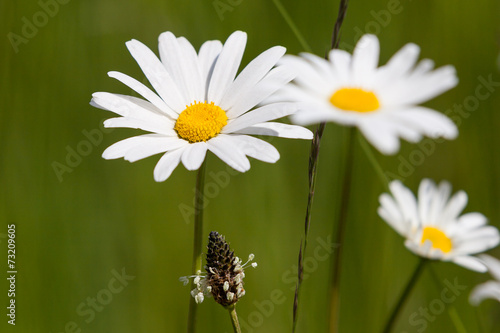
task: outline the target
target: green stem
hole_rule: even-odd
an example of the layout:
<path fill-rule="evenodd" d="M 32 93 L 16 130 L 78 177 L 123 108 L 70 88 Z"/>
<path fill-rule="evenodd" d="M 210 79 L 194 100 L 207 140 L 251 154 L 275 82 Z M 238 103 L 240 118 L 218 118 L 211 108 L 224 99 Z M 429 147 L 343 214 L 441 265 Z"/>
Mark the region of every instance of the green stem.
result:
<path fill-rule="evenodd" d="M 279 0 L 273 0 L 273 2 L 277 8 L 280 13 L 283 17 L 290 28 L 298 40 L 304 50 L 310 53 L 312 53 L 312 49 L 311 48 L 305 39 L 302 35 L 297 27 L 284 7 Z"/>
<path fill-rule="evenodd" d="M 448 309 L 448 313 L 455 327 L 457 333 L 467 333 L 467 331 L 455 307 L 453 306 L 449 306 Z"/>
<path fill-rule="evenodd" d="M 461 320 L 455 307 L 453 304 L 449 304 L 447 308 L 448 310 L 448 314 L 454 326 L 457 333 L 467 333 L 467 331 L 462 321 Z M 430 267 L 429 271 L 438 292 L 440 292 L 443 288 L 441 281 L 434 269 L 434 265 L 430 265 Z"/>
<path fill-rule="evenodd" d="M 205 177 L 206 159 L 198 170 L 196 182 L 195 203 L 194 230 L 193 252 L 192 267 L 192 274 L 194 275 L 202 269 L 202 247 L 203 225 L 204 194 L 204 183 Z M 190 296 L 187 333 L 195 333 L 196 319 L 197 305 L 194 298 Z M 196 287 L 193 281 L 192 286 L 192 290 Z"/>
<path fill-rule="evenodd" d="M 241 330 L 237 314 L 234 303 L 233 305 L 232 305 L 228 307 L 227 308 L 229 312 L 233 329 L 235 333 L 241 333 Z"/>
<path fill-rule="evenodd" d="M 340 283 L 341 259 L 344 242 L 345 228 L 349 203 L 351 186 L 353 162 L 354 155 L 353 151 L 354 145 L 354 137 L 356 130 L 355 126 L 348 129 L 346 146 L 347 146 L 344 171 L 343 183 L 342 183 L 340 204 L 335 233 L 335 243 L 338 247 L 334 253 L 332 265 L 332 276 L 330 294 L 330 332 L 338 332 L 339 324 L 340 296 Z"/>
<path fill-rule="evenodd" d="M 486 332 L 486 329 L 484 324 L 482 320 L 481 319 L 481 315 L 479 310 L 479 306 L 475 306 L 475 313 L 478 330 L 479 333 L 483 333 Z"/>
<path fill-rule="evenodd" d="M 385 326 L 384 333 L 389 333 L 391 330 L 399 313 L 418 279 L 423 270 L 423 269 L 428 261 L 428 259 L 421 257 L 419 262 L 411 278 L 407 284 L 394 309 Z"/>

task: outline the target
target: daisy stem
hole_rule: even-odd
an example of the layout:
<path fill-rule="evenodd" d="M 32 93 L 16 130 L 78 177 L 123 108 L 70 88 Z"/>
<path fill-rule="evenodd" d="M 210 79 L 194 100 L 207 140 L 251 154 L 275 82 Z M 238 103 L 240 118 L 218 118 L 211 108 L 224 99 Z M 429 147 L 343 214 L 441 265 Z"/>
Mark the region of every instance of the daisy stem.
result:
<path fill-rule="evenodd" d="M 366 155 L 370 163 L 371 163 L 385 188 L 385 190 L 390 192 L 389 185 L 389 181 L 384 172 L 382 168 L 375 157 L 371 148 L 366 140 L 361 133 L 360 131 L 358 134 L 358 140 Z"/>
<path fill-rule="evenodd" d="M 338 246 L 336 251 L 334 252 L 332 264 L 332 276 L 330 290 L 330 332 L 338 332 L 339 324 L 340 296 L 340 281 L 341 259 L 345 229 L 350 196 L 353 162 L 354 154 L 353 152 L 356 127 L 352 127 L 348 129 L 345 147 L 347 147 L 345 153 L 344 172 L 341 190 L 341 199 L 338 216 L 335 226 L 335 239 L 334 243 Z"/>
<path fill-rule="evenodd" d="M 233 328 L 235 333 L 241 333 L 241 330 L 237 314 L 234 303 L 233 305 L 227 307 L 228 310 L 230 315 Z"/>
<path fill-rule="evenodd" d="M 478 306 L 475 306 L 475 313 L 478 330 L 479 333 L 483 333 L 487 331 L 486 330 L 484 323 L 481 319 L 481 314 Z"/>
<path fill-rule="evenodd" d="M 298 40 L 304 50 L 310 53 L 312 53 L 312 49 L 311 48 L 303 36 L 286 10 L 279 0 L 273 0 L 273 2 L 284 19 Z"/>
<path fill-rule="evenodd" d="M 467 333 L 467 331 L 455 307 L 454 306 L 450 306 L 448 309 L 448 313 L 452 321 L 453 322 L 457 333 Z"/>
<path fill-rule="evenodd" d="M 192 272 L 195 276 L 199 270 L 200 272 L 202 268 L 202 247 L 203 225 L 204 192 L 204 182 L 205 178 L 206 158 L 198 170 L 196 182 L 195 202 L 194 231 L 193 251 Z M 194 298 L 190 297 L 189 311 L 188 316 L 188 326 L 187 333 L 195 333 L 196 319 L 197 305 Z M 193 281 L 192 286 L 192 290 L 196 287 Z"/>
<path fill-rule="evenodd" d="M 399 313 L 412 290 L 421 274 L 426 264 L 429 260 L 421 257 L 419 262 L 412 276 L 407 284 L 394 309 L 386 324 L 383 333 L 389 333 L 391 330 Z"/>
<path fill-rule="evenodd" d="M 455 331 L 458 333 L 467 333 L 467 331 L 462 321 L 461 320 L 455 307 L 452 303 L 447 306 L 447 311 L 450 318 L 455 327 Z M 430 265 L 429 271 L 432 278 L 435 284 L 437 291 L 440 292 L 443 288 L 441 281 L 436 272 L 435 273 L 434 265 Z"/>

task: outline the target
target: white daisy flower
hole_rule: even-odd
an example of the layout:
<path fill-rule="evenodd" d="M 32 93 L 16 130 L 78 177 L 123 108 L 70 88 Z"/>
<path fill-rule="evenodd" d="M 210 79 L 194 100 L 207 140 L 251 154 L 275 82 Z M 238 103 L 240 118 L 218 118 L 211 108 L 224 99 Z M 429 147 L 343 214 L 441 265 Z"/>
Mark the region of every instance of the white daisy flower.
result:
<path fill-rule="evenodd" d="M 295 113 L 296 109 L 293 103 L 275 103 L 260 105 L 254 109 L 259 103 L 293 79 L 293 74 L 283 66 L 273 68 L 286 51 L 283 47 L 277 46 L 265 51 L 256 58 L 235 78 L 242 58 L 247 38 L 246 32 L 236 31 L 229 37 L 224 45 L 219 41 L 209 41 L 203 44 L 198 53 L 184 37 L 177 38 L 170 32 L 162 33 L 159 38 L 160 60 L 148 47 L 136 40 L 130 40 L 126 45 L 156 92 L 131 77 L 118 72 L 108 72 L 109 76 L 119 80 L 146 99 L 103 92 L 94 93 L 91 104 L 97 107 L 117 113 L 120 117 L 108 119 L 104 122 L 105 127 L 121 127 L 141 129 L 152 133 L 129 138 L 116 143 L 105 150 L 102 156 L 106 159 L 123 158 L 132 162 L 160 153 L 164 153 L 155 167 L 154 176 L 157 182 L 166 180 L 181 161 L 188 170 L 195 170 L 200 167 L 208 149 L 237 171 L 244 172 L 250 168 L 249 156 L 272 164 L 279 159 L 279 153 L 271 144 L 248 135 L 267 135 L 289 138 L 312 139 L 312 133 L 303 127 L 269 121 Z"/>
<path fill-rule="evenodd" d="M 435 260 L 450 261 L 474 271 L 484 272 L 488 270 L 481 260 L 471 255 L 483 252 L 498 245 L 500 241 L 498 229 L 492 226 L 486 226 L 487 220 L 485 216 L 476 212 L 460 214 L 467 204 L 468 198 L 465 192 L 459 191 L 450 198 L 451 186 L 448 182 L 443 181 L 438 186 L 432 181 L 428 179 L 423 179 L 419 187 L 418 198 L 398 180 L 392 181 L 389 186 L 392 196 L 386 193 L 382 194 L 379 198 L 380 204 L 378 211 L 379 216 L 383 219 L 402 236 L 406 238 L 405 244 L 408 249 L 420 256 Z"/>
<path fill-rule="evenodd" d="M 329 52 L 329 61 L 309 53 L 302 53 L 301 57 L 286 55 L 281 62 L 294 68 L 297 74 L 293 84 L 287 85 L 273 100 L 290 100 L 300 102 L 299 110 L 292 118 L 292 122 L 303 125 L 331 121 L 345 125 L 358 127 L 367 139 L 383 154 L 394 154 L 400 149 L 399 137 L 414 143 L 420 141 L 423 135 L 433 138 L 442 137 L 453 140 L 458 134 L 456 126 L 449 118 L 431 109 L 417 105 L 433 98 L 457 85 L 458 80 L 453 66 L 445 66 L 433 71 L 433 62 L 427 58 L 416 64 L 420 49 L 417 45 L 409 43 L 392 57 L 386 65 L 378 67 L 379 57 L 379 41 L 375 35 L 364 35 L 357 44 L 352 56 L 346 51 L 335 49 Z"/>
<path fill-rule="evenodd" d="M 477 286 L 473 289 L 470 295 L 469 300 L 471 304 L 476 306 L 480 304 L 484 299 L 491 298 L 496 300 L 500 302 L 500 260 L 497 259 L 488 255 L 484 255 L 479 256 L 484 263 L 488 269 L 489 273 L 496 279 L 484 283 Z"/>

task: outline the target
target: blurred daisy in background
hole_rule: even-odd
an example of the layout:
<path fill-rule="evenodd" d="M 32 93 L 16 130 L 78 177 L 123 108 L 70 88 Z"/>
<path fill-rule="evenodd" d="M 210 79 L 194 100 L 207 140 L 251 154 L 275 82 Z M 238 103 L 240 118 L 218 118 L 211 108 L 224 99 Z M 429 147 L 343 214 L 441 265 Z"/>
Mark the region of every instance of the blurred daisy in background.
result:
<path fill-rule="evenodd" d="M 368 141 L 384 154 L 394 154 L 400 149 L 399 137 L 414 143 L 420 141 L 424 135 L 432 138 L 443 137 L 447 139 L 454 139 L 458 133 L 456 126 L 450 119 L 437 111 L 417 105 L 431 99 L 456 86 L 458 80 L 453 66 L 445 66 L 435 70 L 433 61 L 425 59 L 417 64 L 420 48 L 414 44 L 408 44 L 395 54 L 386 65 L 378 67 L 379 57 L 379 41 L 375 35 L 364 35 L 357 44 L 352 56 L 346 51 L 335 49 L 329 52 L 329 61 L 309 53 L 302 53 L 300 57 L 287 55 L 279 62 L 294 68 L 297 73 L 294 84 L 290 84 L 273 98 L 273 100 L 290 100 L 300 102 L 299 112 L 292 116 L 292 122 L 302 125 L 307 125 L 322 122 L 335 122 L 345 125 L 358 127 Z"/>
<path fill-rule="evenodd" d="M 170 32 L 162 33 L 159 38 L 160 60 L 148 47 L 136 40 L 130 40 L 126 45 L 156 92 L 129 76 L 118 72 L 108 72 L 109 76 L 121 81 L 146 99 L 110 93 L 98 92 L 93 94 L 91 105 L 117 113 L 120 117 L 105 120 L 104 127 L 120 127 L 141 129 L 152 133 L 133 137 L 120 141 L 106 149 L 103 154 L 104 159 L 123 158 L 131 162 L 164 152 L 154 170 L 154 179 L 159 182 L 166 180 L 181 161 L 189 171 L 200 168 L 208 149 L 234 169 L 244 173 L 251 167 L 247 156 L 274 164 L 279 158 L 279 153 L 271 144 L 249 135 L 267 135 L 287 138 L 312 139 L 312 132 L 299 126 L 284 124 L 270 121 L 295 113 L 296 109 L 293 103 L 281 103 L 261 104 L 262 101 L 293 79 L 293 74 L 283 66 L 273 68 L 286 51 L 282 46 L 276 46 L 260 54 L 236 77 L 246 44 L 247 34 L 238 30 L 229 37 L 224 45 L 219 41 L 209 41 L 203 44 L 198 53 L 184 37 L 177 38 Z"/>
<path fill-rule="evenodd" d="M 444 180 L 438 186 L 432 181 L 428 179 L 423 179 L 419 187 L 418 198 L 398 180 L 392 181 L 389 185 L 391 194 L 384 193 L 379 197 L 380 205 L 378 212 L 379 216 L 383 219 L 402 236 L 406 238 L 405 244 L 407 248 L 419 256 L 435 260 L 450 261 L 474 271 L 485 272 L 487 268 L 483 261 L 471 255 L 480 253 L 497 246 L 500 241 L 500 236 L 497 228 L 486 225 L 487 221 L 485 216 L 477 212 L 473 212 L 460 215 L 467 203 L 468 198 L 465 192 L 460 191 L 450 197 L 451 191 L 451 185 Z"/>
<path fill-rule="evenodd" d="M 497 259 L 488 255 L 482 255 L 478 257 L 484 262 L 490 273 L 495 279 L 476 286 L 472 291 L 469 299 L 471 304 L 476 306 L 480 304 L 483 300 L 489 298 L 494 299 L 500 302 L 500 260 Z"/>

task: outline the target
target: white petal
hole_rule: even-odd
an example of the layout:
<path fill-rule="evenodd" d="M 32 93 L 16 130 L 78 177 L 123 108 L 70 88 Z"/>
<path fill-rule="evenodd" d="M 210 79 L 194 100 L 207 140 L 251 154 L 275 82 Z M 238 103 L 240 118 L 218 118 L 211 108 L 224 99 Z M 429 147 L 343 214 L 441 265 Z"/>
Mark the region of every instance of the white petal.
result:
<path fill-rule="evenodd" d="M 475 306 L 479 305 L 482 301 L 489 298 L 494 299 L 500 302 L 500 283 L 493 281 L 489 281 L 475 287 L 471 292 L 469 299 L 470 303 Z"/>
<path fill-rule="evenodd" d="M 420 48 L 416 44 L 410 43 L 407 44 L 391 57 L 387 64 L 379 68 L 377 74 L 377 80 L 381 81 L 385 83 L 390 80 L 394 80 L 394 84 L 397 84 L 397 80 L 408 74 L 415 64 L 418 58 L 420 52 Z M 425 66 L 418 69 L 418 73 L 419 72 L 426 68 Z M 423 65 L 428 65 L 428 63 L 424 63 Z"/>
<path fill-rule="evenodd" d="M 438 186 L 436 190 L 434 191 L 433 196 L 430 201 L 429 212 L 427 218 L 427 222 L 433 225 L 440 226 L 442 223 L 441 215 L 448 200 L 451 192 L 452 187 L 450 183 L 446 181 L 441 181 Z"/>
<path fill-rule="evenodd" d="M 458 218 L 458 223 L 461 229 L 474 229 L 484 225 L 487 223 L 487 219 L 483 214 L 475 212 L 471 212 L 473 213 L 468 213 L 463 215 Z"/>
<path fill-rule="evenodd" d="M 320 99 L 328 99 L 326 95 L 322 96 L 313 93 L 294 83 L 289 83 L 291 84 L 286 84 L 269 97 L 264 100 L 264 103 L 287 102 L 293 102 L 313 104 L 317 104 L 321 103 Z M 286 68 L 290 67 L 283 65 L 279 67 L 272 70 L 271 73 L 277 69 Z"/>
<path fill-rule="evenodd" d="M 265 162 L 270 163 L 275 163 L 280 158 L 280 154 L 276 148 L 270 144 L 260 139 L 245 135 L 230 135 L 233 141 L 243 152 L 246 155 Z"/>
<path fill-rule="evenodd" d="M 403 237 L 407 237 L 409 229 L 411 225 L 404 219 L 402 214 L 399 208 L 391 196 L 384 192 L 379 198 L 380 206 L 377 211 L 380 217 L 387 223 L 397 232 Z"/>
<path fill-rule="evenodd" d="M 351 67 L 354 82 L 357 84 L 362 84 L 364 80 L 366 80 L 367 76 L 370 77 L 377 67 L 379 59 L 379 50 L 380 48 L 378 38 L 374 35 L 366 34 L 359 40 L 353 52 Z"/>
<path fill-rule="evenodd" d="M 275 46 L 262 53 L 249 63 L 229 86 L 221 102 L 220 107 L 225 110 L 230 109 L 241 97 L 264 77 L 285 53 L 286 49 L 280 46 Z"/>
<path fill-rule="evenodd" d="M 138 146 L 144 143 L 149 141 L 143 136 L 133 137 L 129 138 L 119 141 L 114 144 L 110 146 L 103 152 L 102 157 L 105 159 L 115 159 L 119 158 L 124 157 L 127 151 Z"/>
<path fill-rule="evenodd" d="M 468 202 L 468 198 L 467 194 L 463 191 L 459 191 L 451 197 L 444 209 L 441 215 L 443 222 L 455 222 L 459 215 L 463 210 Z"/>
<path fill-rule="evenodd" d="M 389 88 L 383 95 L 382 99 L 391 105 L 413 105 L 423 103 L 449 90 L 458 84 L 458 80 L 454 66 L 444 66 L 431 72 L 418 75 L 411 75 L 396 81 L 399 84 L 392 84 Z"/>
<path fill-rule="evenodd" d="M 485 265 L 477 258 L 470 256 L 460 256 L 452 259 L 453 262 L 461 266 L 474 271 L 481 272 L 483 273 L 487 271 L 487 269 Z"/>
<path fill-rule="evenodd" d="M 338 80 L 338 78 L 333 75 L 333 71 L 329 61 L 321 57 L 317 56 L 316 55 L 304 52 L 305 53 L 300 53 L 300 56 L 304 58 L 310 62 L 315 68 L 318 73 L 319 74 L 323 76 L 327 82 L 333 80 Z"/>
<path fill-rule="evenodd" d="M 417 202 L 415 197 L 412 192 L 399 181 L 395 180 L 390 183 L 389 187 L 397 204 L 405 222 L 415 228 L 419 226 L 420 221 L 418 217 L 417 206 Z"/>
<path fill-rule="evenodd" d="M 497 246 L 500 242 L 500 235 L 498 229 L 492 226 L 484 226 L 479 229 L 470 231 L 468 233 L 461 235 L 456 235 L 453 240 L 453 241 L 457 243 L 455 250 L 457 253 L 468 254 L 473 254 L 482 252 Z"/>
<path fill-rule="evenodd" d="M 138 119 L 125 117 L 119 117 L 115 118 L 111 118 L 104 121 L 104 128 L 133 128 L 165 135 L 168 136 L 176 136 L 176 132 L 175 132 L 170 124 L 165 122 L 154 122 L 156 121 Z"/>
<path fill-rule="evenodd" d="M 154 177 L 155 181 L 160 182 L 164 181 L 168 178 L 179 163 L 184 149 L 180 148 L 166 153 L 161 157 L 154 170 Z"/>
<path fill-rule="evenodd" d="M 351 75 L 350 71 L 352 58 L 350 54 L 346 51 L 337 49 L 334 49 L 329 52 L 329 61 L 333 70 L 333 75 L 337 77 L 339 81 L 349 83 L 349 80 L 351 80 Z"/>
<path fill-rule="evenodd" d="M 198 54 L 199 62 L 201 73 L 203 77 L 208 77 L 210 72 L 213 71 L 214 65 L 215 65 L 215 61 L 219 55 L 223 47 L 222 43 L 217 40 L 211 40 L 213 41 L 208 41 L 202 44 Z"/>
<path fill-rule="evenodd" d="M 425 221 L 429 221 L 429 214 L 431 205 L 436 189 L 436 187 L 433 181 L 429 179 L 423 179 L 419 185 L 418 194 L 418 209 L 419 215 L 421 220 Z"/>
<path fill-rule="evenodd" d="M 422 139 L 422 135 L 420 130 L 415 128 L 410 124 L 408 122 L 402 121 L 393 115 L 398 114 L 395 112 L 393 113 L 388 113 L 380 116 L 380 121 L 384 121 L 387 127 L 390 128 L 390 132 L 394 133 L 398 137 L 402 138 L 410 142 L 414 143 L 418 142 Z"/>
<path fill-rule="evenodd" d="M 228 124 L 223 128 L 222 133 L 231 133 L 245 128 L 256 124 L 276 119 L 293 114 L 297 110 L 295 105 L 292 103 L 276 103 L 272 104 L 269 104 L 246 113 L 239 117 L 228 122 Z"/>
<path fill-rule="evenodd" d="M 490 273 L 496 280 L 500 281 L 500 260 L 489 255 L 484 254 L 479 256 L 480 259 L 484 262 L 488 269 Z"/>
<path fill-rule="evenodd" d="M 194 48 L 185 38 L 177 38 L 170 32 L 164 32 L 159 37 L 159 48 L 161 61 L 168 71 L 176 83 L 179 90 L 187 104 L 197 101 L 203 102 L 204 94 L 203 87 L 204 87 L 198 63 L 198 57 Z"/>
<path fill-rule="evenodd" d="M 466 241 L 467 239 L 482 238 L 480 237 L 491 238 L 495 238 L 497 237 L 499 233 L 497 228 L 493 226 L 489 225 L 487 225 L 475 229 L 469 230 L 467 232 L 460 235 L 456 236 L 456 239 L 460 241 Z"/>
<path fill-rule="evenodd" d="M 447 139 L 452 139 L 456 138 L 458 134 L 458 130 L 455 124 L 446 116 L 434 110 L 423 107 L 416 106 L 400 112 L 394 112 L 390 116 L 404 122 L 410 127 L 414 128 L 426 135 L 433 138 L 443 137 Z"/>
<path fill-rule="evenodd" d="M 399 150 L 400 146 L 399 138 L 395 133 L 391 131 L 390 127 L 384 122 L 374 118 L 369 121 L 365 121 L 361 122 L 358 126 L 361 131 L 369 142 L 383 154 L 388 155 L 393 155 Z"/>
<path fill-rule="evenodd" d="M 490 249 L 497 246 L 500 240 L 498 234 L 493 234 L 482 237 L 473 238 L 462 240 L 458 245 L 454 247 L 454 252 L 465 255 L 481 253 Z"/>
<path fill-rule="evenodd" d="M 313 133 L 309 130 L 301 126 L 291 125 L 281 123 L 273 122 L 266 122 L 253 125 L 232 133 L 244 134 L 276 136 L 275 137 L 298 139 L 307 139 L 309 140 L 313 138 Z"/>
<path fill-rule="evenodd" d="M 173 131 L 174 121 L 157 108 L 152 104 L 144 100 L 129 96 L 101 92 L 99 93 L 94 93 L 92 101 L 94 105 L 116 113 L 123 116 L 125 118 L 113 118 L 105 121 L 105 127 L 123 127 L 138 128 L 167 135 L 174 135 Z"/>
<path fill-rule="evenodd" d="M 294 81 L 297 85 L 301 86 L 302 88 L 312 92 L 316 92 L 320 94 L 327 94 L 331 92 L 333 83 L 327 81 L 323 75 L 308 61 L 304 58 L 290 55 L 285 55 L 279 63 L 293 69 L 296 74 Z"/>
<path fill-rule="evenodd" d="M 208 89 L 208 101 L 216 103 L 214 104 L 219 105 L 228 87 L 233 81 L 235 77 L 243 55 L 244 50 L 246 45 L 247 37 L 246 33 L 239 31 L 237 31 L 229 36 L 216 62 Z"/>
<path fill-rule="evenodd" d="M 431 71 L 434 67 L 434 63 L 432 60 L 428 59 L 423 59 L 417 64 L 413 70 L 410 75 L 410 77 L 424 75 Z"/>
<path fill-rule="evenodd" d="M 222 49 L 222 43 L 216 40 L 214 41 L 208 41 L 204 43 L 201 47 L 198 55 L 200 72 L 203 80 L 204 94 L 204 99 L 207 100 L 208 87 L 215 65 L 217 59 Z"/>
<path fill-rule="evenodd" d="M 179 113 L 184 110 L 187 103 L 183 98 L 176 84 L 167 70 L 157 57 L 147 46 L 136 40 L 132 40 L 126 43 L 126 44 L 131 54 L 137 62 L 153 87 L 166 104 L 172 109 Z"/>
<path fill-rule="evenodd" d="M 442 256 L 442 252 L 440 251 L 433 251 L 432 242 L 429 240 L 425 240 L 424 244 L 418 243 L 419 247 L 418 252 L 419 250 L 420 255 L 425 256 L 423 257 L 431 258 L 435 260 L 440 260 Z"/>
<path fill-rule="evenodd" d="M 182 147 L 188 144 L 183 140 L 181 140 L 176 137 L 168 137 L 161 135 L 151 134 L 144 135 L 128 138 L 112 145 L 103 152 L 102 157 L 106 159 L 114 159 L 123 157 L 128 161 L 133 162 L 153 155 Z"/>
<path fill-rule="evenodd" d="M 406 239 L 404 244 L 406 248 L 415 254 L 422 257 L 427 257 L 423 252 L 425 251 L 422 251 L 420 244 L 416 244 L 413 240 L 410 239 Z"/>
<path fill-rule="evenodd" d="M 207 141 L 208 149 L 211 151 L 223 161 L 237 171 L 244 172 L 250 169 L 250 163 L 244 154 L 231 139 L 231 136 L 221 134 Z"/>
<path fill-rule="evenodd" d="M 339 122 L 345 125 L 353 125 L 351 124 L 346 124 L 339 121 L 339 115 L 330 108 L 320 104 L 308 103 L 296 103 L 298 111 L 290 116 L 291 121 L 296 124 L 305 126 L 308 125 L 317 124 L 321 122 Z"/>
<path fill-rule="evenodd" d="M 190 144 L 185 148 L 181 159 L 183 163 L 187 170 L 195 170 L 199 169 L 206 156 L 206 152 L 208 148 L 206 142 L 199 142 Z"/>
<path fill-rule="evenodd" d="M 160 121 L 164 119 L 170 120 L 171 123 L 173 118 L 167 118 L 163 112 L 155 106 L 149 102 L 139 98 L 125 95 L 102 92 L 97 92 L 92 95 L 91 105 L 102 109 L 111 111 L 119 115 L 132 118 L 156 121 Z"/>
<path fill-rule="evenodd" d="M 280 66 L 273 69 L 259 82 L 243 94 L 233 105 L 226 113 L 229 119 L 233 119 L 238 117 L 266 99 L 293 79 L 294 75 L 287 66 Z M 265 104 L 272 103 L 272 101 L 266 101 Z M 284 101 L 290 101 L 288 98 Z"/>
<path fill-rule="evenodd" d="M 444 253 L 441 249 L 437 249 L 432 247 L 432 243 L 430 240 L 426 240 L 431 246 L 428 257 L 435 260 L 439 260 L 448 261 L 448 259 Z"/>
<path fill-rule="evenodd" d="M 134 162 L 147 157 L 168 151 L 178 149 L 186 146 L 187 142 L 183 140 L 176 138 L 170 137 L 166 137 L 160 140 L 149 145 L 142 147 L 136 147 L 128 151 L 124 157 L 124 159 L 130 162 Z"/>
<path fill-rule="evenodd" d="M 125 74 L 118 72 L 114 71 L 110 71 L 107 75 L 118 80 L 132 89 L 138 93 L 145 98 L 160 110 L 169 116 L 173 118 L 177 118 L 177 113 L 172 110 L 160 97 L 146 86 L 140 82 L 133 78 Z"/>

